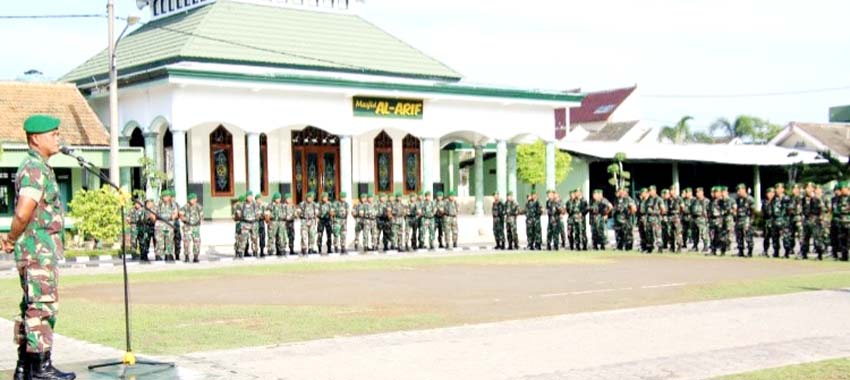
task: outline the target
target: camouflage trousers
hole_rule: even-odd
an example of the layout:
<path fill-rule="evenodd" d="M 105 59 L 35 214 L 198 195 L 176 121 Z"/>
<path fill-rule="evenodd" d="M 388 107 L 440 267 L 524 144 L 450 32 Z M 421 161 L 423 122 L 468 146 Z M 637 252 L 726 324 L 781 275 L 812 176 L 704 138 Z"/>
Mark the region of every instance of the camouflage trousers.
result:
<path fill-rule="evenodd" d="M 603 216 L 599 215 L 597 216 L 591 216 L 591 225 L 592 231 L 591 235 L 592 243 L 594 249 L 604 249 L 607 242 L 607 236 L 606 232 L 607 218 Z"/>
<path fill-rule="evenodd" d="M 638 233 L 640 241 L 640 250 L 643 251 L 647 250 L 647 237 L 645 231 L 645 227 L 647 224 L 646 220 L 646 216 L 639 216 L 637 220 L 638 229 Z"/>
<path fill-rule="evenodd" d="M 374 219 L 363 219 L 362 222 L 361 241 L 360 248 L 364 250 L 374 248 L 373 241 L 374 235 L 377 228 Z"/>
<path fill-rule="evenodd" d="M 526 219 L 526 226 L 527 248 L 535 248 L 538 242 L 536 241 L 538 231 L 535 228 L 535 221 L 539 226 L 539 219 L 532 218 L 527 216 Z"/>
<path fill-rule="evenodd" d="M 713 252 L 719 250 L 724 253 L 728 248 L 725 244 L 726 244 L 726 239 L 727 231 L 725 227 L 722 219 L 716 219 L 712 220 L 709 226 L 709 231 L 711 238 L 711 248 Z"/>
<path fill-rule="evenodd" d="M 404 249 L 405 245 L 404 235 L 405 229 L 405 224 L 403 218 L 395 218 L 392 223 L 391 240 L 392 244 L 396 249 L 400 250 Z"/>
<path fill-rule="evenodd" d="M 509 245 L 512 244 L 517 247 L 518 247 L 517 216 L 508 216 L 505 220 L 505 227 L 506 239 Z"/>
<path fill-rule="evenodd" d="M 681 217 L 678 215 L 670 215 L 669 218 L 668 227 L 669 231 L 668 236 L 671 250 L 678 250 L 684 246 L 683 241 L 683 227 Z"/>
<path fill-rule="evenodd" d="M 244 221 L 240 223 L 241 229 L 237 239 L 237 252 L 241 254 L 247 251 L 249 243 L 252 251 L 255 256 L 259 250 L 259 222 L 257 221 L 250 222 Z"/>
<path fill-rule="evenodd" d="M 136 247 L 137 247 L 136 237 L 138 233 L 138 230 L 135 223 L 130 223 L 125 229 L 123 236 L 123 241 L 125 245 L 126 251 L 131 253 L 134 255 L 138 252 Z"/>
<path fill-rule="evenodd" d="M 726 230 L 726 234 L 725 237 L 726 239 L 724 243 L 728 250 L 732 250 L 732 240 L 735 236 L 736 223 L 734 217 L 730 216 L 724 217 L 724 222 L 723 226 Z"/>
<path fill-rule="evenodd" d="M 660 216 L 653 215 L 647 217 L 647 221 L 646 232 L 648 240 L 648 249 L 653 249 L 653 243 L 659 250 L 663 249 L 662 232 L 662 225 Z"/>
<path fill-rule="evenodd" d="M 427 240 L 429 248 L 432 249 L 434 248 L 435 233 L 434 218 L 422 217 L 420 226 L 419 235 L 419 245 L 424 248 L 425 244 L 425 237 L 427 234 Z"/>
<path fill-rule="evenodd" d="M 405 238 L 406 244 L 410 243 L 411 249 L 415 249 L 419 247 L 419 221 L 414 217 L 407 217 L 406 220 Z"/>
<path fill-rule="evenodd" d="M 346 220 L 337 218 L 335 218 L 332 223 L 333 233 L 333 247 L 334 251 L 339 252 L 344 249 L 346 249 L 347 235 L 347 229 Z"/>
<path fill-rule="evenodd" d="M 155 234 L 154 238 L 156 242 L 155 246 L 156 250 L 156 256 L 159 257 L 173 256 L 175 254 L 174 237 L 174 229 L 164 225 L 157 225 L 155 228 Z"/>
<path fill-rule="evenodd" d="M 616 249 L 621 250 L 631 250 L 633 247 L 633 227 L 631 219 L 625 219 L 627 220 L 616 221 L 614 226 L 615 232 Z"/>
<path fill-rule="evenodd" d="M 445 216 L 445 218 L 443 226 L 444 230 L 444 234 L 446 241 L 446 247 L 449 248 L 453 247 L 457 245 L 458 231 L 457 216 Z"/>
<path fill-rule="evenodd" d="M 803 232 L 800 244 L 801 245 L 800 249 L 802 256 L 806 257 L 810 250 L 810 242 L 814 247 L 815 252 L 821 257 L 825 250 L 829 240 L 830 223 L 815 219 L 813 220 L 807 220 L 803 226 Z"/>
<path fill-rule="evenodd" d="M 493 217 L 492 220 L 493 233 L 497 247 L 505 247 L 505 217 Z"/>
<path fill-rule="evenodd" d="M 567 221 L 567 230 L 568 239 L 570 247 L 577 250 L 582 249 L 587 246 L 587 238 L 583 219 L 577 219 L 569 218 Z M 563 242 L 565 246 L 566 242 Z"/>
<path fill-rule="evenodd" d="M 445 220 L 445 216 L 436 216 L 434 219 L 436 234 L 436 239 L 440 247 L 444 247 L 445 241 L 444 230 Z"/>
<path fill-rule="evenodd" d="M 743 255 L 745 253 L 751 257 L 754 243 L 753 240 L 753 235 L 751 222 L 749 218 L 740 218 L 735 225 L 735 234 L 737 247 L 739 255 Z"/>
<path fill-rule="evenodd" d="M 668 247 L 672 247 L 672 244 L 670 242 L 670 224 L 668 216 L 661 216 L 661 233 L 662 247 L 666 248 Z"/>
<path fill-rule="evenodd" d="M 565 247 L 566 245 L 568 234 L 569 233 L 567 224 L 568 220 L 565 223 L 565 220 L 559 217 L 558 220 L 558 227 L 557 232 L 559 235 L 559 239 L 561 246 Z"/>
<path fill-rule="evenodd" d="M 150 227 L 146 226 L 137 229 L 136 240 L 136 244 L 138 248 L 138 252 L 142 260 L 148 260 L 148 255 L 151 241 L 153 233 L 153 231 Z"/>
<path fill-rule="evenodd" d="M 702 248 L 704 250 L 709 248 L 711 244 L 709 237 L 709 233 L 708 224 L 706 218 L 699 217 L 692 220 L 690 229 L 692 233 L 693 248 L 696 250 L 699 250 L 699 244 L 701 241 L 703 245 Z"/>
<path fill-rule="evenodd" d="M 16 262 L 23 295 L 20 305 L 20 313 L 15 319 L 13 330 L 15 344 L 19 346 L 25 344 L 27 353 L 42 353 L 50 350 L 53 344 L 53 330 L 55 326 L 58 307 L 58 276 L 57 259 L 62 257 L 63 247 L 60 234 L 45 235 L 44 239 L 37 239 L 33 237 L 25 237 L 19 240 L 15 247 Z"/>
<path fill-rule="evenodd" d="M 772 231 L 771 242 L 773 246 L 774 257 L 778 257 L 781 248 L 781 244 L 784 244 L 787 240 L 785 236 L 787 232 L 787 221 L 783 220 L 774 219 L 772 225 Z M 786 246 L 786 252 L 788 252 L 788 246 Z"/>
<path fill-rule="evenodd" d="M 268 223 L 267 236 L 267 242 L 266 246 L 268 249 L 268 255 L 285 255 L 285 248 L 288 243 L 288 231 L 285 224 L 285 221 L 279 220 L 272 220 Z"/>
<path fill-rule="evenodd" d="M 183 253 L 185 256 L 185 261 L 189 261 L 189 256 L 191 252 L 192 258 L 199 258 L 201 241 L 200 238 L 200 225 L 192 226 L 184 224 L 181 227 L 183 249 Z"/>
<path fill-rule="evenodd" d="M 764 219 L 763 229 L 763 255 L 769 256 L 770 249 L 773 233 L 773 224 L 772 220 Z"/>
<path fill-rule="evenodd" d="M 330 218 L 319 218 L 318 223 L 316 235 L 316 242 L 319 250 L 321 250 L 323 243 L 323 238 L 325 243 L 327 251 L 329 252 L 332 250 L 333 238 L 333 234 L 332 223 Z"/>
<path fill-rule="evenodd" d="M 682 216 L 681 223 L 682 227 L 682 231 L 681 236 L 682 246 L 686 248 L 691 240 L 692 238 L 692 233 L 691 229 L 693 224 L 691 216 Z"/>
<path fill-rule="evenodd" d="M 802 229 L 802 220 L 790 220 L 786 225 L 786 229 L 785 233 L 783 237 L 783 245 L 785 249 L 787 255 L 793 255 L 795 250 L 796 245 L 798 240 L 800 240 Z"/>
<path fill-rule="evenodd" d="M 306 253 L 309 250 L 316 250 L 316 240 L 317 226 L 318 220 L 314 218 L 310 219 L 301 219 L 300 227 L 301 243 L 301 247 L 302 253 Z"/>
<path fill-rule="evenodd" d="M 357 250 L 360 248 L 360 244 L 361 236 L 364 232 L 365 219 L 357 217 L 359 218 L 355 218 L 355 222 L 354 249 Z"/>
<path fill-rule="evenodd" d="M 378 249 L 381 244 L 386 240 L 385 234 L 386 230 L 386 224 L 388 224 L 381 216 L 374 220 L 374 225 L 372 238 L 373 240 L 372 245 L 373 249 Z"/>

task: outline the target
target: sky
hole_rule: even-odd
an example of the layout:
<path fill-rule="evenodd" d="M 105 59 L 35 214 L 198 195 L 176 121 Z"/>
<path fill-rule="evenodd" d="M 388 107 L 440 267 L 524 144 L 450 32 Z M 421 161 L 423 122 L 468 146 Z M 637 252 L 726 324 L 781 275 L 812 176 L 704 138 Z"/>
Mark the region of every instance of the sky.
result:
<path fill-rule="evenodd" d="M 695 129 L 704 129 L 720 116 L 731 119 L 742 114 L 757 116 L 782 125 L 790 121 L 827 122 L 829 106 L 850 105 L 850 30 L 845 25 L 850 6 L 847 0 L 815 0 L 806 2 L 779 0 L 595 0 L 591 1 L 555 0 L 520 1 L 452 0 L 366 0 L 357 12 L 363 17 L 463 74 L 465 81 L 528 88 L 592 91 L 637 85 L 642 119 L 656 125 L 669 125 L 686 115 L 693 116 Z M 9 20 L 0 18 L 0 34 L 5 42 L 0 57 L 0 79 L 13 79 L 34 68 L 56 79 L 107 46 L 107 19 Z M 83 14 L 105 12 L 106 0 L 31 0 L 0 2 L 0 15 Z M 149 9 L 138 11 L 133 0 L 116 0 L 117 15 L 148 15 Z M 749 94 L 783 93 L 836 88 L 840 90 L 770 96 L 737 96 Z"/>

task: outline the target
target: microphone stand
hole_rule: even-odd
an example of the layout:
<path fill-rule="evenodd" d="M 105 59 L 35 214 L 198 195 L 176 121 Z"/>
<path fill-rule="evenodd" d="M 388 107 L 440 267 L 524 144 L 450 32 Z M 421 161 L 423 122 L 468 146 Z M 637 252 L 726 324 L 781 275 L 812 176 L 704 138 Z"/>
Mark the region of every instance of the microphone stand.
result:
<path fill-rule="evenodd" d="M 129 285 L 127 265 L 126 238 L 124 240 L 125 228 L 125 209 L 122 201 L 120 208 L 122 225 L 122 235 L 121 251 L 123 274 L 123 284 L 124 298 L 126 351 L 121 361 L 116 361 L 87 366 L 89 370 L 94 370 L 100 368 L 122 365 L 124 366 L 121 376 L 122 379 L 126 377 L 127 368 L 137 365 L 164 366 L 167 368 L 171 368 L 175 367 L 175 363 L 163 362 L 148 360 L 137 360 L 132 350 L 131 341 L 131 330 L 129 304 Z M 110 186 L 120 192 L 120 187 L 114 183 L 94 165 L 87 161 L 82 157 L 74 154 L 69 150 L 63 147 L 62 153 L 76 159 L 81 167 L 100 178 L 102 183 Z M 163 216 L 159 215 L 148 207 L 142 202 L 138 200 L 134 200 L 135 204 L 139 204 L 147 211 L 156 216 L 157 220 L 162 222 L 173 229 L 174 225 Z"/>

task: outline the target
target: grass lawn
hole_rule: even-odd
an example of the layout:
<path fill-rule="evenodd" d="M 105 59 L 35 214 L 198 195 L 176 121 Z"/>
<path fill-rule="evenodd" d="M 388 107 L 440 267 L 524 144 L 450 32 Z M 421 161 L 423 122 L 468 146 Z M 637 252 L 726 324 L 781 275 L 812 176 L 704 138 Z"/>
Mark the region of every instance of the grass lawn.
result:
<path fill-rule="evenodd" d="M 842 359 L 830 360 L 764 370 L 754 372 L 723 377 L 717 380 L 774 380 L 778 379 L 787 380 L 850 380 L 850 358 L 844 358 Z"/>
<path fill-rule="evenodd" d="M 384 332 L 451 326 L 458 322 L 434 310 L 418 308 L 381 307 L 258 305 L 201 304 L 186 305 L 137 304 L 132 307 L 134 351 L 152 354 L 179 354 L 183 353 Z M 181 292 L 180 283 L 197 279 L 241 278 L 248 276 L 269 276 L 307 272 L 404 270 L 447 265 L 604 265 L 635 254 L 609 253 L 569 253 L 557 254 L 532 252 L 528 253 L 437 257 L 395 257 L 367 260 L 332 262 L 296 262 L 262 265 L 131 273 L 131 283 L 174 283 L 173 292 Z M 790 265 L 813 265 L 829 270 L 823 273 L 686 287 L 670 302 L 693 301 L 788 293 L 801 291 L 850 287 L 850 267 L 845 263 L 785 262 Z M 57 333 L 122 349 L 124 345 L 123 305 L 115 302 L 106 303 L 80 297 L 64 297 L 61 302 Z M 115 274 L 66 275 L 61 277 L 60 289 L 64 291 L 86 285 L 120 286 L 122 276 Z M 17 313 L 20 291 L 16 278 L 0 279 L 0 316 L 10 318 Z M 696 260 L 713 259 L 690 255 L 686 257 Z M 273 293 L 281 289 L 268 289 Z"/>

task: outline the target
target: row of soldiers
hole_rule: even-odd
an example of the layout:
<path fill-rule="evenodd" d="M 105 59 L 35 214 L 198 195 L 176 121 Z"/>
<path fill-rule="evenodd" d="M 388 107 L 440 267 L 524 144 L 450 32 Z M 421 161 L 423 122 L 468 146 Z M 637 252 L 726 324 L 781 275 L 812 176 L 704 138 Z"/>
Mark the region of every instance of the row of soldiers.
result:
<path fill-rule="evenodd" d="M 162 190 L 160 202 L 155 202 L 151 199 L 146 200 L 143 207 L 140 200 L 136 201 L 133 208 L 126 213 L 125 222 L 130 226 L 125 231 L 124 238 L 126 247 L 144 262 L 150 261 L 149 254 L 149 248 L 153 243 L 155 251 L 155 260 L 175 261 L 180 259 L 181 245 L 185 262 L 199 262 L 200 246 L 200 227 L 203 217 L 203 206 L 199 204 L 195 193 L 188 194 L 186 205 L 180 207 L 174 199 L 174 191 L 170 189 Z"/>
<path fill-rule="evenodd" d="M 594 190 L 590 203 L 583 198 L 581 190 L 576 189 L 570 192 L 568 201 L 564 202 L 556 190 L 548 190 L 546 204 L 541 204 L 536 193 L 528 195 L 524 209 L 520 209 L 509 191 L 507 201 L 502 205 L 496 193 L 493 209 L 494 229 L 497 247 L 504 247 L 504 243 L 500 243 L 503 227 L 508 226 L 509 244 L 508 249 L 516 249 L 518 245 L 516 241 L 516 216 L 522 214 L 526 215 L 527 250 L 542 250 L 542 238 L 541 219 L 545 209 L 547 219 L 546 250 L 557 250 L 569 246 L 570 250 L 588 250 L 587 228 L 586 223 L 589 214 L 590 220 L 592 249 L 605 249 L 608 240 L 605 231 L 608 218 L 614 209 L 613 205 L 603 197 L 601 190 Z"/>
<path fill-rule="evenodd" d="M 236 243 L 234 247 L 237 258 L 254 255 L 262 258 L 266 255 L 263 248 L 267 246 L 269 255 L 277 255 L 294 254 L 295 221 L 300 220 L 301 255 L 338 253 L 347 254 L 347 222 L 350 214 L 354 219 L 355 225 L 354 249 L 362 252 L 378 250 L 382 245 L 383 251 L 396 250 L 405 251 L 427 247 L 433 249 L 436 239 L 440 248 L 457 247 L 457 221 L 458 205 L 453 192 L 445 200 L 441 192 L 437 193 L 437 200 L 432 200 L 430 191 L 405 197 L 399 192 L 394 195 L 380 194 L 376 202 L 374 194 L 361 194 L 359 202 L 352 207 L 346 202 L 347 193 L 341 192 L 339 199 L 331 201 L 328 193 L 322 194 L 320 202 L 314 202 L 315 194 L 311 192 L 306 194 L 305 199 L 296 206 L 290 193 L 283 197 L 278 193 L 273 194 L 271 203 L 264 205 L 261 200 L 255 200 L 253 193 L 249 191 L 233 204 L 232 215 L 235 222 Z M 322 253 L 323 241 L 327 250 Z"/>

